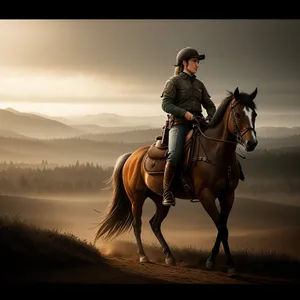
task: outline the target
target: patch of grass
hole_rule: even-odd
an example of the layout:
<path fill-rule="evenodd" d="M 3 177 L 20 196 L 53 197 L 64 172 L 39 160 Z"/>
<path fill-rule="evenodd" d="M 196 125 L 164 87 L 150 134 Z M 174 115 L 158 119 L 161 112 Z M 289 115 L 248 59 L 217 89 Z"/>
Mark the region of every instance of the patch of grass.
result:
<path fill-rule="evenodd" d="M 59 232 L 58 230 L 44 229 L 39 228 L 32 224 L 28 224 L 19 217 L 16 216 L 12 218 L 6 217 L 0 217 L 0 264 L 1 268 L 13 270 L 28 268 L 62 268 L 76 266 L 86 264 L 104 263 L 106 261 L 97 248 L 85 240 L 81 240 L 70 232 Z"/>

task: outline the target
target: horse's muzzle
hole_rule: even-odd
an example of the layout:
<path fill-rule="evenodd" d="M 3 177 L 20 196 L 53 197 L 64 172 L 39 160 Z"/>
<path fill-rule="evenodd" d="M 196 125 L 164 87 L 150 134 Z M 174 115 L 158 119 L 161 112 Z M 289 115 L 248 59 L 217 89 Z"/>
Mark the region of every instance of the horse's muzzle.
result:
<path fill-rule="evenodd" d="M 245 149 L 248 153 L 249 152 L 253 151 L 256 147 L 258 143 L 258 141 L 256 140 L 247 140 L 244 145 L 245 145 Z"/>

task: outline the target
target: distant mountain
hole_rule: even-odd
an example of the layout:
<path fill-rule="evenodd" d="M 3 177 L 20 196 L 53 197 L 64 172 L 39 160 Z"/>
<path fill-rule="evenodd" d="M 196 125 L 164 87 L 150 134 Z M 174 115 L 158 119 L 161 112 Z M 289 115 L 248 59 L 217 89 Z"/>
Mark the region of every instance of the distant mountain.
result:
<path fill-rule="evenodd" d="M 128 132 L 126 131 L 142 130 L 142 129 L 146 130 L 152 128 L 149 126 L 131 126 L 111 127 L 106 127 L 93 124 L 84 124 L 80 125 L 70 125 L 70 126 L 86 133 L 88 138 L 91 137 L 90 139 L 94 139 L 92 135 L 102 134 L 115 133 Z M 85 137 L 85 135 L 82 136 Z"/>
<path fill-rule="evenodd" d="M 162 127 L 165 123 L 166 115 L 156 116 L 123 116 L 115 114 L 107 113 L 100 113 L 102 114 L 88 115 L 77 117 L 68 117 L 68 125 L 75 125 L 94 124 L 99 126 L 108 127 L 126 127 L 139 126 L 158 127 Z"/>
<path fill-rule="evenodd" d="M 23 135 L 28 137 L 37 138 L 57 138 L 70 137 L 89 134 L 97 134 L 114 133 L 127 132 L 137 130 L 148 130 L 154 128 L 162 128 L 165 124 L 167 116 L 168 115 L 164 114 L 157 116 L 125 116 L 109 113 L 103 113 L 91 115 L 79 116 L 74 116 L 56 117 L 38 113 L 22 113 L 12 108 L 8 108 L 4 110 L 0 110 L 0 129 L 10 130 L 15 132 L 15 134 Z M 266 126 L 257 128 L 258 138 L 282 138 L 291 136 L 300 135 L 300 126 L 294 127 L 279 127 Z M 90 136 L 86 137 L 95 140 L 103 140 L 102 137 Z"/>
<path fill-rule="evenodd" d="M 15 114 L 24 114 L 12 108 L 7 108 L 4 110 L 11 112 Z"/>
<path fill-rule="evenodd" d="M 15 138 L 28 139 L 32 139 L 24 135 L 19 134 L 13 131 L 8 129 L 4 129 L 0 128 L 0 136 L 3 137 Z"/>
<path fill-rule="evenodd" d="M 32 138 L 49 139 L 54 138 L 58 138 L 73 137 L 85 133 L 77 129 L 69 126 L 63 123 L 53 120 L 48 119 L 38 115 L 26 113 L 22 113 L 12 109 L 0 109 L 0 130 L 8 130 L 12 131 L 16 134 L 23 135 Z"/>
<path fill-rule="evenodd" d="M 59 117 L 45 116 L 49 119 L 56 120 L 80 130 L 84 131 L 85 133 L 89 133 L 93 134 L 111 132 L 118 132 L 129 131 L 137 127 L 140 127 L 140 129 L 159 128 L 163 127 L 165 123 L 166 119 L 166 113 L 158 116 L 125 116 L 109 113 L 100 113 L 100 114 L 80 116 Z M 257 133 L 259 137 L 270 137 L 279 138 L 296 135 L 300 135 L 300 126 L 292 127 L 283 127 L 263 126 L 261 127 L 257 127 Z"/>
<path fill-rule="evenodd" d="M 29 114 L 33 115 L 38 116 L 48 119 L 57 121 L 68 125 L 69 121 L 67 118 L 58 116 L 52 116 L 44 114 L 38 113 L 39 112 L 36 112 L 32 113 Z M 27 112 L 26 114 L 28 114 Z"/>
<path fill-rule="evenodd" d="M 290 136 L 278 138 L 267 138 L 259 137 L 258 135 L 258 140 L 259 142 L 257 148 L 258 149 L 277 149 L 281 148 L 282 149 L 290 149 L 299 148 L 300 146 L 300 135 L 293 135 L 295 136 Z"/>
<path fill-rule="evenodd" d="M 257 129 L 257 133 L 259 137 L 266 137 L 279 138 L 297 135 L 300 135 L 300 126 L 294 127 L 271 127 L 264 126 L 266 127 L 258 127 Z"/>
<path fill-rule="evenodd" d="M 121 132 L 96 134 L 84 134 L 79 137 L 83 139 L 88 139 L 96 141 L 118 142 L 135 143 L 142 143 L 149 144 L 154 141 L 156 136 L 162 134 L 162 128 L 157 127 L 155 128 L 147 129 L 143 129 L 137 128 L 134 130 Z M 284 149 L 288 151 L 300 148 L 300 135 L 289 136 L 278 138 L 274 138 L 263 137 L 258 134 L 258 141 L 259 141 L 256 152 L 260 150 L 269 149 Z M 241 149 L 243 148 L 239 146 Z"/>
<path fill-rule="evenodd" d="M 87 139 L 97 141 L 118 142 L 137 143 L 142 143 L 149 144 L 155 141 L 155 137 L 161 134 L 163 129 L 159 128 L 143 129 L 137 128 L 137 129 L 129 131 L 117 132 L 113 133 L 93 134 L 89 134 L 83 135 L 79 138 L 85 139 L 83 138 Z"/>
<path fill-rule="evenodd" d="M 97 134 L 130 131 L 136 129 L 147 129 L 160 127 L 160 128 L 164 126 L 166 119 L 166 115 L 154 116 L 125 116 L 109 113 L 102 113 L 93 115 L 75 116 L 56 116 L 52 116 L 39 113 L 23 113 L 15 110 L 11 108 L 5 110 L 16 114 L 14 115 L 30 116 L 33 118 L 47 119 L 48 120 L 56 121 L 63 124 L 75 129 L 79 132 L 74 135 L 85 134 Z"/>
<path fill-rule="evenodd" d="M 110 166 L 114 165 L 117 157 L 126 152 L 130 152 L 144 145 L 143 143 L 101 142 L 78 138 L 46 140 L 36 140 L 16 139 L 0 137 L 0 161 L 13 161 L 17 163 L 25 162 L 30 163 L 39 163 L 43 160 L 47 160 L 49 163 L 62 164 L 73 164 L 78 160 L 81 162 L 91 162 L 98 163 L 105 166 Z"/>
<path fill-rule="evenodd" d="M 139 147 L 152 144 L 155 140 L 155 137 L 161 133 L 161 129 L 152 129 L 148 130 L 138 130 L 129 132 L 93 135 L 87 135 L 83 137 L 42 140 L 34 139 L 14 138 L 0 137 L 0 156 L 1 160 L 21 162 L 38 163 L 44 160 L 55 163 L 62 164 L 66 164 L 73 163 L 77 160 L 86 162 L 91 161 L 110 166 L 114 164 L 117 157 L 126 152 L 130 152 L 135 150 Z M 243 150 L 240 145 L 238 148 L 245 154 L 247 158 L 255 158 L 260 156 L 267 150 L 275 153 L 299 153 L 300 149 L 300 135 L 296 138 L 270 139 L 261 138 L 257 148 L 254 152 L 248 153 Z"/>

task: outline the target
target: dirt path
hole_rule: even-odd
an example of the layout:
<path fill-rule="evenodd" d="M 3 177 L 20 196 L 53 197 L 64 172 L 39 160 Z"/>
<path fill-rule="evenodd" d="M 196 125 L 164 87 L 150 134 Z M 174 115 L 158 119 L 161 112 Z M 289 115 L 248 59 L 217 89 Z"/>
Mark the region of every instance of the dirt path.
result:
<path fill-rule="evenodd" d="M 98 266 L 94 266 L 56 270 L 33 271 L 29 272 L 27 271 L 22 273 L 6 274 L 6 282 L 11 283 L 47 283 L 80 284 L 95 284 L 112 283 L 135 284 L 226 284 L 287 284 L 296 283 L 286 279 L 277 279 L 243 274 L 239 274 L 235 277 L 230 277 L 226 274 L 220 271 L 210 271 L 203 269 L 197 269 L 187 268 L 180 266 L 167 266 L 163 264 L 155 263 L 145 263 L 141 264 L 133 260 L 121 258 L 109 258 L 108 263 Z"/>
<path fill-rule="evenodd" d="M 183 284 L 276 284 L 286 284 L 291 282 L 285 279 L 277 279 L 265 277 L 255 276 L 244 274 L 238 274 L 234 277 L 229 277 L 226 273 L 219 271 L 211 271 L 204 269 L 187 268 L 180 266 L 168 266 L 164 264 L 154 263 L 146 263 L 142 264 L 126 259 L 113 259 L 112 263 L 123 270 L 162 280 L 164 280 L 170 283 Z"/>

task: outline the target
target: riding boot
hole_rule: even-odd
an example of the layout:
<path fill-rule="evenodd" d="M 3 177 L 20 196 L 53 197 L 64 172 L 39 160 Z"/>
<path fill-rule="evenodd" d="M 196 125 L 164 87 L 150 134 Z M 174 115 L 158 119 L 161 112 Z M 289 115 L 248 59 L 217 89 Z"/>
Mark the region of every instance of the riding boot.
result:
<path fill-rule="evenodd" d="M 175 169 L 170 162 L 166 162 L 164 173 L 163 184 L 163 205 L 167 206 L 171 206 L 171 205 L 175 206 L 175 199 L 174 195 L 171 190 L 171 186 L 174 178 L 175 173 Z"/>
<path fill-rule="evenodd" d="M 242 168 L 241 164 L 238 160 L 239 169 L 240 171 L 240 175 L 239 179 L 242 181 L 246 180 L 245 179 L 245 178 Z"/>

